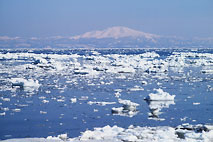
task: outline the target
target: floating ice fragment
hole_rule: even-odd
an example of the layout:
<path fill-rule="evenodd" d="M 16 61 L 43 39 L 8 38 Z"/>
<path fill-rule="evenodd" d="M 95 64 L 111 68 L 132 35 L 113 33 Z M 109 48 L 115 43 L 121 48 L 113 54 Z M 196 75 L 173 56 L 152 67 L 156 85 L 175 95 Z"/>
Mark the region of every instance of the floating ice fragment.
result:
<path fill-rule="evenodd" d="M 77 74 L 84 75 L 89 74 L 88 71 L 80 70 L 76 70 L 75 69 L 74 74 L 79 75 Z"/>
<path fill-rule="evenodd" d="M 16 112 L 20 112 L 22 110 L 17 108 L 16 109 L 12 109 L 12 111 Z"/>
<path fill-rule="evenodd" d="M 19 86 L 17 87 L 23 88 L 27 91 L 31 92 L 35 90 L 39 90 L 38 89 L 40 86 L 39 82 L 37 81 L 39 80 L 27 79 L 29 80 L 22 78 L 11 78 L 10 80 L 12 83 L 12 87 Z"/>
<path fill-rule="evenodd" d="M 142 81 L 141 84 L 143 85 L 147 85 L 148 84 L 147 81 Z"/>
<path fill-rule="evenodd" d="M 97 112 L 98 112 L 98 109 L 95 109 L 92 111 Z"/>
<path fill-rule="evenodd" d="M 96 140 L 97 142 L 97 140 L 101 141 L 105 140 L 109 140 L 113 141 L 113 138 L 117 136 L 118 133 L 123 131 L 123 128 L 122 128 L 115 126 L 111 127 L 107 125 L 108 126 L 106 126 L 102 128 L 94 128 L 94 131 L 92 131 L 88 130 L 83 133 L 82 134 L 80 138 L 81 141 Z"/>
<path fill-rule="evenodd" d="M 147 58 L 151 58 L 160 57 L 160 55 L 155 52 L 148 52 L 141 54 L 141 56 Z"/>
<path fill-rule="evenodd" d="M 67 134 L 62 134 L 55 137 L 51 136 L 49 136 L 45 139 L 46 138 L 30 138 L 12 139 L 4 140 L 1 142 L 18 142 L 16 141 L 26 142 L 30 141 L 35 142 L 39 142 L 43 141 L 48 142 L 64 142 L 62 141 L 71 142 L 82 142 L 86 141 L 91 142 L 112 142 L 110 141 L 117 142 L 129 141 L 140 142 L 138 141 L 145 142 L 154 141 L 159 142 L 163 142 L 167 141 L 172 142 L 198 142 L 212 142 L 213 138 L 213 130 L 210 128 L 213 126 L 202 125 L 200 124 L 192 126 L 194 125 L 185 124 L 187 125 L 181 125 L 175 128 L 166 126 L 150 127 L 130 126 L 126 129 L 121 127 L 116 126 L 108 126 L 108 125 L 101 128 L 96 128 L 95 127 L 93 131 L 89 130 L 84 131 L 86 132 L 82 132 L 81 136 L 73 138 L 68 138 Z"/>
<path fill-rule="evenodd" d="M 118 92 L 122 92 L 122 89 L 115 89 L 114 91 Z"/>
<path fill-rule="evenodd" d="M 95 104 L 103 106 L 112 104 L 116 104 L 116 102 L 98 102 L 94 101 L 96 102 L 88 101 L 90 102 L 86 103 L 90 105 Z"/>
<path fill-rule="evenodd" d="M 119 107 L 117 108 L 113 107 L 112 110 L 112 114 L 115 115 L 123 116 L 128 117 L 132 117 L 136 115 L 138 114 L 136 113 L 140 112 L 136 110 L 132 110 L 132 111 L 124 109 L 124 107 Z"/>
<path fill-rule="evenodd" d="M 107 141 L 116 141 L 114 142 L 130 141 L 134 142 L 139 141 L 145 141 L 143 142 L 150 141 L 177 141 L 181 139 L 178 139 L 176 134 L 175 133 L 175 129 L 170 127 L 135 127 L 133 126 L 126 129 L 117 126 L 109 127 L 111 126 L 106 126 L 102 128 L 95 128 L 94 131 L 92 131 L 88 130 L 83 133 L 82 134 L 79 138 L 71 139 L 74 141 L 78 140 L 83 141 L 92 141 L 96 142 Z"/>
<path fill-rule="evenodd" d="M 65 100 L 63 99 L 57 99 L 57 102 L 65 102 Z"/>
<path fill-rule="evenodd" d="M 209 91 L 213 91 L 213 87 L 211 85 L 207 85 L 207 87 Z"/>
<path fill-rule="evenodd" d="M 45 141 L 50 142 L 62 142 L 67 141 L 68 137 L 67 134 L 62 134 L 60 135 L 56 136 L 58 137 L 48 136 Z"/>
<path fill-rule="evenodd" d="M 10 101 L 10 98 L 5 98 L 1 97 L 0 99 L 3 101 L 7 102 Z"/>
<path fill-rule="evenodd" d="M 208 74 L 213 74 L 213 70 L 201 70 L 201 73 Z"/>
<path fill-rule="evenodd" d="M 117 101 L 121 104 L 123 104 L 123 108 L 126 110 L 132 111 L 136 110 L 136 107 L 140 105 L 139 104 L 132 102 L 129 100 L 124 100 L 120 99 Z"/>
<path fill-rule="evenodd" d="M 75 98 L 71 98 L 70 101 L 72 103 L 76 103 L 77 101 L 77 99 Z"/>
<path fill-rule="evenodd" d="M 193 102 L 193 105 L 200 105 L 200 103 L 198 102 Z"/>
<path fill-rule="evenodd" d="M 82 97 L 78 99 L 80 100 L 88 100 L 89 97 L 87 96 L 80 96 Z"/>
<path fill-rule="evenodd" d="M 47 97 L 41 96 L 40 95 L 39 99 L 45 99 Z"/>
<path fill-rule="evenodd" d="M 15 104 L 16 106 L 20 108 L 21 106 L 21 108 L 29 106 L 28 104 Z"/>
<path fill-rule="evenodd" d="M 185 116 L 184 118 L 180 118 L 181 121 L 186 121 L 187 118 L 189 118 Z"/>
<path fill-rule="evenodd" d="M 125 109 L 123 107 L 119 107 L 117 108 L 113 107 L 112 109 L 112 113 L 123 113 L 121 112 Z"/>
<path fill-rule="evenodd" d="M 148 119 L 158 120 L 161 121 L 166 120 L 164 119 L 159 117 L 159 115 L 163 113 L 163 112 L 160 111 L 164 108 L 169 108 L 170 105 L 174 105 L 176 103 L 173 101 L 147 101 L 147 102 L 149 106 L 150 113 L 148 113 L 149 117 Z"/>
<path fill-rule="evenodd" d="M 46 114 L 48 113 L 44 111 L 40 111 L 40 114 Z"/>
<path fill-rule="evenodd" d="M 133 86 L 135 87 L 129 89 L 129 91 L 143 91 L 145 89 L 141 87 L 136 85 L 137 86 Z"/>
<path fill-rule="evenodd" d="M 0 116 L 5 116 L 6 114 L 6 112 L 2 112 L 4 113 L 0 113 Z"/>
<path fill-rule="evenodd" d="M 129 100 L 124 100 L 120 99 L 117 101 L 120 101 L 118 102 L 124 106 L 116 108 L 114 106 L 112 109 L 112 114 L 114 115 L 118 115 L 123 116 L 132 117 L 138 113 L 138 111 L 136 109 L 137 106 L 139 106 L 139 104 L 132 102 Z"/>
<path fill-rule="evenodd" d="M 42 100 L 42 103 L 49 103 L 49 100 Z"/>
<path fill-rule="evenodd" d="M 48 94 L 52 92 L 50 90 L 46 90 L 45 93 Z"/>
<path fill-rule="evenodd" d="M 58 136 L 61 140 L 66 141 L 68 137 L 67 134 L 62 134 Z"/>
<path fill-rule="evenodd" d="M 121 96 L 120 92 L 116 92 L 115 95 L 116 98 L 119 98 Z"/>
<path fill-rule="evenodd" d="M 169 93 L 165 92 L 161 89 L 155 89 L 153 90 L 157 92 L 155 93 L 150 93 L 145 99 L 149 101 L 169 101 L 174 100 L 175 96 L 176 95 L 170 95 Z"/>
<path fill-rule="evenodd" d="M 5 108 L 0 108 L 2 111 L 9 111 L 9 108 L 7 107 Z"/>

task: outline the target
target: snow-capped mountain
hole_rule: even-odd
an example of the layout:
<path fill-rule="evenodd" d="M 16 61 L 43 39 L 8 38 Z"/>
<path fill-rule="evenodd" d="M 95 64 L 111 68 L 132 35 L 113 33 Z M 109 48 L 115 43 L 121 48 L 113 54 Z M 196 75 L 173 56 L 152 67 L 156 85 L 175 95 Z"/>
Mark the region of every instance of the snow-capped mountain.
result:
<path fill-rule="evenodd" d="M 71 37 L 69 38 L 72 39 L 83 39 L 87 38 L 87 39 L 92 38 L 99 39 L 110 38 L 119 39 L 117 38 L 132 37 L 142 37 L 148 39 L 150 39 L 155 38 L 160 36 L 152 34 L 139 31 L 134 30 L 129 28 L 120 26 L 115 26 L 117 27 L 111 27 L 103 30 L 88 32 L 84 33 L 84 34 Z"/>
<path fill-rule="evenodd" d="M 108 28 L 107 29 L 94 31 L 85 33 L 84 34 L 70 37 L 58 36 L 44 37 L 46 38 L 36 37 L 26 38 L 20 37 L 16 37 L 0 36 L 0 48 L 51 48 L 49 47 L 56 48 L 193 48 L 203 48 L 201 47 L 209 48 L 213 48 L 213 38 L 184 38 L 172 36 L 165 36 L 152 34 L 143 32 L 120 26 Z"/>

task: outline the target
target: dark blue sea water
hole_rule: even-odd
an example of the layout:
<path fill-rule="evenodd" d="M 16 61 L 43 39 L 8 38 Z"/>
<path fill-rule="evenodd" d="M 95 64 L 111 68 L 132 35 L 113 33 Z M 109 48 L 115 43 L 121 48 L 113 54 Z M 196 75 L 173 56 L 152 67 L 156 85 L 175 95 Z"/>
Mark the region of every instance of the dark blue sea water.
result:
<path fill-rule="evenodd" d="M 56 135 L 67 132 L 69 137 L 76 137 L 83 131 L 97 127 L 118 125 L 125 128 L 130 125 L 143 126 L 170 126 L 174 127 L 183 123 L 196 124 L 213 124 L 213 49 L 112 49 L 99 49 L 45 50 L 29 50 L 25 49 L 21 50 L 6 50 L 0 50 L 0 139 L 34 137 L 46 137 L 50 135 Z M 150 93 L 155 93 L 154 89 L 160 89 L 168 93 L 175 96 L 174 101 L 154 101 L 148 102 L 144 100 Z M 139 104 L 136 110 L 129 112 L 120 113 L 116 114 L 111 112 L 113 107 L 123 107 L 119 102 L 119 99 L 130 101 Z M 18 86 L 14 85 L 13 78 L 19 79 Z M 108 104 L 104 105 L 99 102 L 113 102 L 113 104 Z M 115 94 L 120 94 L 119 98 Z M 72 103 L 71 99 L 75 100 Z"/>

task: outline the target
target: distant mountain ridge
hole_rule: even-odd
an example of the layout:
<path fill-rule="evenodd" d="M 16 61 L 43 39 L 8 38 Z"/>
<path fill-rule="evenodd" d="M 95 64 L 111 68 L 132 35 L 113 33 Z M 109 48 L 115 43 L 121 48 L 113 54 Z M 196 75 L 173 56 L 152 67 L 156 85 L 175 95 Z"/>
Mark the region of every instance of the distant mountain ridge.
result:
<path fill-rule="evenodd" d="M 114 26 L 116 27 L 112 27 L 102 30 L 95 31 L 89 32 L 84 33 L 84 34 L 71 37 L 69 38 L 72 39 L 82 39 L 87 38 L 85 39 L 92 38 L 99 39 L 110 38 L 119 39 L 117 38 L 132 37 L 141 37 L 149 39 L 155 38 L 160 36 L 156 35 L 135 30 L 125 27 L 121 26 Z"/>
<path fill-rule="evenodd" d="M 210 38 L 186 38 L 171 36 L 165 36 L 152 34 L 139 31 L 131 29 L 126 27 L 120 26 L 114 26 L 116 27 L 105 28 L 107 29 L 88 32 L 83 34 L 69 37 L 59 36 L 43 37 L 45 38 L 39 37 L 34 37 L 28 38 L 20 37 L 16 37 L 0 36 L 0 48 L 213 48 L 213 38 L 209 37 Z"/>

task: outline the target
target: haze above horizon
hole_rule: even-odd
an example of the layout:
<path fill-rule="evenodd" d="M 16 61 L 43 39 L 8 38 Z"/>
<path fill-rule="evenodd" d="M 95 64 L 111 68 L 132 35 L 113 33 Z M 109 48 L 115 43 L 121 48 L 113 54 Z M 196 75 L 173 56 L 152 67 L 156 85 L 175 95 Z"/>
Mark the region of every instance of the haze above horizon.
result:
<path fill-rule="evenodd" d="M 144 0 L 127 1 L 119 0 L 109 0 L 105 1 L 93 0 L 88 1 L 80 0 L 12 0 L 0 0 L 0 36 L 15 36 L 30 37 L 37 36 L 35 37 L 58 36 L 72 36 L 82 34 L 89 31 L 100 30 L 110 27 L 117 26 L 125 26 L 136 30 L 154 34 L 171 36 L 194 37 L 213 37 L 213 0 L 196 0 L 198 1 L 190 0 L 185 1 L 183 0 L 162 0 L 164 1 Z"/>

